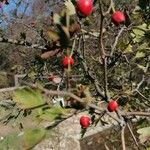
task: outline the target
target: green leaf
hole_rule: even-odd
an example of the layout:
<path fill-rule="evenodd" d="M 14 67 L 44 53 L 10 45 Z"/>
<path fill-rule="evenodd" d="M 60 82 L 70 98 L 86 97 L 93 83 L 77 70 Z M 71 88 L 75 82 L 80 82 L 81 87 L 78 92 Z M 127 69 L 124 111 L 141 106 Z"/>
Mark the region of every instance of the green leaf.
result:
<path fill-rule="evenodd" d="M 131 34 L 131 35 L 133 38 L 134 43 L 139 42 L 140 42 L 142 38 L 145 34 L 148 29 L 147 30 L 147 25 L 145 24 L 141 24 L 143 25 L 135 26 L 132 31 L 134 32 L 132 33 Z"/>
<path fill-rule="evenodd" d="M 29 88 L 22 88 L 24 89 L 19 89 L 15 90 L 13 96 L 13 100 L 18 104 L 18 108 L 19 107 L 22 109 L 28 109 L 39 106 L 45 104 L 45 100 L 44 100 L 40 91 L 31 89 Z"/>
<path fill-rule="evenodd" d="M 18 134 L 19 133 L 12 133 L 4 137 L 1 137 L 0 142 L 0 149 L 5 150 L 19 150 L 23 149 L 28 150 L 32 148 L 37 144 L 44 138 L 46 133 L 44 129 L 26 129 L 26 130 Z"/>
<path fill-rule="evenodd" d="M 67 110 L 61 107 L 51 107 L 53 108 L 43 109 L 43 111 L 39 111 L 39 113 L 40 113 L 38 117 L 39 117 L 39 119 L 51 121 L 53 121 L 57 119 L 59 119 L 63 116 L 68 112 Z"/>
<path fill-rule="evenodd" d="M 146 148 L 146 150 L 150 150 L 150 146 L 149 148 Z"/>
<path fill-rule="evenodd" d="M 137 36 L 137 35 L 144 36 L 145 32 L 143 30 L 137 29 L 133 29 L 134 34 Z"/>
<path fill-rule="evenodd" d="M 138 51 L 135 56 L 135 58 L 141 58 L 145 57 L 145 53 L 141 52 Z"/>
<path fill-rule="evenodd" d="M 21 142 L 20 138 L 17 133 L 14 133 L 10 134 L 4 137 L 1 136 L 0 139 L 1 137 L 0 142 L 0 148 L 3 150 L 11 149 L 12 150 L 18 150 L 22 149 Z"/>
<path fill-rule="evenodd" d="M 67 9 L 68 14 L 70 15 L 74 15 L 76 13 L 75 8 L 73 4 L 70 0 L 69 0 L 64 3 Z"/>
<path fill-rule="evenodd" d="M 147 44 L 149 43 L 144 43 L 140 45 L 137 50 L 145 50 L 150 49 L 149 45 Z"/>
<path fill-rule="evenodd" d="M 128 46 L 124 51 L 124 53 L 129 53 L 133 52 L 132 49 L 132 45 L 130 43 Z"/>
<path fill-rule="evenodd" d="M 32 148 L 37 144 L 45 137 L 46 133 L 47 132 L 43 129 L 26 129 L 23 135 L 23 140 L 22 138 L 23 143 L 21 144 L 23 144 L 23 148 L 27 150 L 27 149 L 31 149 Z"/>
<path fill-rule="evenodd" d="M 138 128 L 137 133 L 141 134 L 140 135 L 139 138 L 141 143 L 143 143 L 147 141 L 149 138 L 150 140 L 150 127 L 147 127 L 139 129 Z"/>

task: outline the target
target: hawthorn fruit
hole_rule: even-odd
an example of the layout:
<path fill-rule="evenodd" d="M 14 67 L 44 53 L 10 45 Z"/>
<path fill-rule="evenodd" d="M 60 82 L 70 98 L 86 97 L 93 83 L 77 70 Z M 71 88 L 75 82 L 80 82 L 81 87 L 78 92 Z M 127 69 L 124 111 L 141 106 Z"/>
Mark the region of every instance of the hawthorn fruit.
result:
<path fill-rule="evenodd" d="M 80 124 L 82 127 L 83 128 L 88 128 L 90 124 L 90 118 L 87 116 L 81 116 L 80 120 Z"/>
<path fill-rule="evenodd" d="M 125 22 L 125 16 L 123 12 L 119 11 L 115 11 L 112 15 L 111 19 L 113 23 L 117 26 L 120 25 L 120 24 Z"/>
<path fill-rule="evenodd" d="M 107 108 L 109 112 L 111 112 L 116 111 L 118 107 L 118 103 L 114 100 L 111 100 L 108 104 Z"/>
<path fill-rule="evenodd" d="M 78 13 L 81 17 L 85 17 L 89 16 L 92 12 L 93 7 L 93 3 L 92 0 L 77 0 L 76 5 L 76 9 Z"/>
<path fill-rule="evenodd" d="M 74 59 L 70 56 L 65 56 L 63 59 L 62 63 L 64 68 L 67 68 L 69 64 L 70 65 L 73 65 L 74 63 Z"/>

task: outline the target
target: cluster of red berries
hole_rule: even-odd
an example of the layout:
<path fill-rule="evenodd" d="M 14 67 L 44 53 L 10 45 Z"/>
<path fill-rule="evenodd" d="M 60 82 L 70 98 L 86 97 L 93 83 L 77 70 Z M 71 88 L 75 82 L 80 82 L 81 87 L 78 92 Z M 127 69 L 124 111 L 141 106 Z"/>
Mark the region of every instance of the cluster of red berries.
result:
<path fill-rule="evenodd" d="M 80 120 L 80 124 L 82 128 L 88 128 L 90 125 L 90 118 L 87 116 L 81 116 Z M 110 101 L 107 106 L 107 110 L 110 112 L 116 111 L 118 107 L 118 103 L 114 100 L 110 100 Z"/>
<path fill-rule="evenodd" d="M 85 17 L 89 16 L 92 12 L 93 6 L 93 1 L 91 0 L 77 0 L 76 3 L 76 8 L 77 12 L 80 16 Z M 124 22 L 125 22 L 125 16 L 123 12 L 119 11 L 115 11 L 112 15 L 111 19 L 113 23 L 117 26 Z M 65 56 L 62 61 L 62 64 L 64 68 L 68 68 L 69 64 L 71 67 L 74 63 L 74 58 L 73 60 L 72 56 Z M 87 116 L 81 116 L 80 121 L 80 125 L 84 128 L 86 128 L 90 126 L 90 121 L 91 121 L 89 117 Z M 114 100 L 110 100 L 110 101 L 107 106 L 107 110 L 110 112 L 116 111 L 118 107 L 118 103 Z M 52 80 L 50 76 L 49 79 L 50 80 Z"/>
<path fill-rule="evenodd" d="M 93 3 L 92 0 L 77 0 L 76 3 L 76 7 L 77 13 L 81 16 L 85 17 L 90 15 L 92 12 L 93 7 Z M 125 17 L 124 13 L 123 13 L 120 11 L 116 11 L 112 14 L 112 18 L 111 19 L 113 23 L 117 26 L 125 21 Z M 73 60 L 72 56 L 65 56 L 63 59 L 62 64 L 64 68 L 68 68 L 69 64 L 71 67 L 74 63 L 74 58 Z"/>
<path fill-rule="evenodd" d="M 93 7 L 93 1 L 91 0 L 77 0 L 76 3 L 76 8 L 78 15 L 82 17 L 86 17 L 88 16 L 92 13 Z M 124 22 L 125 22 L 125 16 L 123 12 L 119 11 L 115 11 L 112 15 L 111 19 L 113 23 L 117 26 Z"/>

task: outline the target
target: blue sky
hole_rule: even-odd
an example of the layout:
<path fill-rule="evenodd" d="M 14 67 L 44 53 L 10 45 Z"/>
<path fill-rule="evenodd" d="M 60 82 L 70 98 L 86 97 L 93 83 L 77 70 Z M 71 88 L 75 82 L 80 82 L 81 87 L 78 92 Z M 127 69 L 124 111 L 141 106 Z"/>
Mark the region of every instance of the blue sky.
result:
<path fill-rule="evenodd" d="M 10 19 L 11 17 L 11 13 L 16 7 L 16 3 L 15 5 L 14 0 L 9 0 L 9 5 L 3 5 L 0 11 L 0 15 L 2 12 L 3 10 L 3 12 L 7 17 L 8 18 Z M 18 11 L 16 12 L 20 13 L 24 12 L 25 7 L 25 3 L 22 3 L 18 9 Z M 0 27 L 4 27 L 7 26 L 6 23 L 2 22 L 0 25 Z M 28 14 L 32 11 L 31 10 L 29 7 L 26 12 L 26 14 Z M 15 0 L 16 2 L 19 0 Z M 27 3 L 27 0 L 26 1 Z"/>
<path fill-rule="evenodd" d="M 15 1 L 9 0 L 9 5 L 3 5 L 3 10 L 5 14 L 6 12 L 9 16 L 9 12 L 14 9 L 16 8 L 16 4 L 13 2 Z M 24 11 L 25 5 L 25 3 L 22 3 L 20 7 L 19 6 L 18 11 L 19 13 Z M 28 7 L 28 11 L 29 13 L 29 9 Z M 26 0 L 26 1 L 27 1 L 28 0 Z"/>

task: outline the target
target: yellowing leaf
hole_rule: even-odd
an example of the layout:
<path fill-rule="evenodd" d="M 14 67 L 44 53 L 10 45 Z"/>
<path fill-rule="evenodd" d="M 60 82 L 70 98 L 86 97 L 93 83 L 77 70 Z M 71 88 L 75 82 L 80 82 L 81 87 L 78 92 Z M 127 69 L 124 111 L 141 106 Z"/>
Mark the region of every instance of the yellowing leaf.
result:
<path fill-rule="evenodd" d="M 19 89 L 15 90 L 13 96 L 13 100 L 18 104 L 18 108 L 19 107 L 22 109 L 28 109 L 39 106 L 45 104 L 45 101 L 43 97 L 42 96 L 41 92 L 37 90 L 35 90 L 28 88 L 22 88 L 24 89 Z"/>
<path fill-rule="evenodd" d="M 55 24 L 60 24 L 60 20 L 61 18 L 56 12 L 53 16 L 53 20 Z"/>
<path fill-rule="evenodd" d="M 65 2 L 65 5 L 67 9 L 68 14 L 70 15 L 74 15 L 76 13 L 75 8 L 73 4 L 73 3 L 69 0 Z"/>
<path fill-rule="evenodd" d="M 137 133 L 141 134 L 140 135 L 139 138 L 141 143 L 143 143 L 147 141 L 149 138 L 150 140 L 150 127 L 147 127 L 139 129 L 138 128 Z"/>
<path fill-rule="evenodd" d="M 49 30 L 48 33 L 49 38 L 54 41 L 58 41 L 60 37 L 59 36 L 57 33 L 58 32 L 52 31 L 54 30 Z"/>

